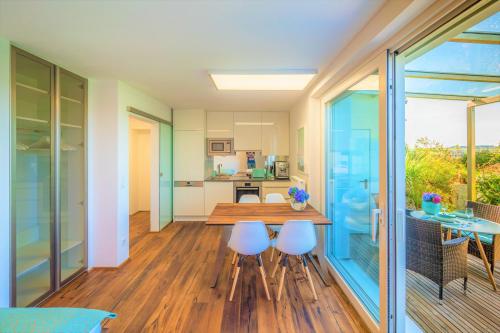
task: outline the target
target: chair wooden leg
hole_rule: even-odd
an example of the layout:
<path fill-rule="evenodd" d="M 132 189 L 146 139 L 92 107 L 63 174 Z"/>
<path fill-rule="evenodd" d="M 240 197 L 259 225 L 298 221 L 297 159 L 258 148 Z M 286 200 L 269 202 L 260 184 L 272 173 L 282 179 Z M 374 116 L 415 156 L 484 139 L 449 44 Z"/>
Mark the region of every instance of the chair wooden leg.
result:
<path fill-rule="evenodd" d="M 239 256 L 238 254 L 237 268 L 236 266 L 235 276 L 233 280 L 232 288 L 231 289 L 230 296 L 229 300 L 232 301 L 237 283 L 240 271 L 243 260 L 243 256 Z"/>
<path fill-rule="evenodd" d="M 257 255 L 257 261 L 261 275 L 267 299 L 270 301 L 271 300 L 267 284 L 266 280 L 266 276 L 263 265 L 261 255 Z"/>
<path fill-rule="evenodd" d="M 270 258 L 270 262 L 274 261 L 273 260 L 274 253 L 275 249 L 276 248 L 272 247 L 271 257 Z"/>
<path fill-rule="evenodd" d="M 282 254 L 280 253 L 276 262 L 276 264 L 272 272 L 271 277 L 272 278 L 274 278 L 275 275 L 280 263 L 282 256 Z"/>
<path fill-rule="evenodd" d="M 288 258 L 288 257 L 286 254 L 282 260 L 282 270 L 279 285 L 277 299 L 277 301 L 280 301 L 282 291 L 284 283 L 285 276 Z"/>
<path fill-rule="evenodd" d="M 302 260 L 303 266 L 306 272 L 307 277 L 313 294 L 314 300 L 318 300 L 317 293 L 316 293 L 312 278 L 305 256 L 302 256 Z"/>
<path fill-rule="evenodd" d="M 233 264 L 231 277 L 234 279 L 236 270 L 238 265 L 239 257 L 239 256 L 235 251 L 236 256 L 236 260 L 234 260 Z"/>
<path fill-rule="evenodd" d="M 231 264 L 234 265 L 236 261 L 237 257 L 237 255 L 236 250 L 233 255 Z"/>

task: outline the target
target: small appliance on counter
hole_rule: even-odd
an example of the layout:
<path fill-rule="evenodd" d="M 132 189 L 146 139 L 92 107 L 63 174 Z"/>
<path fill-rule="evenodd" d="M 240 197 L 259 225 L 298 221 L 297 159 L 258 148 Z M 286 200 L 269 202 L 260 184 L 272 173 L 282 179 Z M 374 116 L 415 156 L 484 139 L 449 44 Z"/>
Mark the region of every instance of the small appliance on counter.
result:
<path fill-rule="evenodd" d="M 289 162 L 287 161 L 275 161 L 274 166 L 274 173 L 275 179 L 289 179 Z"/>
<path fill-rule="evenodd" d="M 266 177 L 266 169 L 255 168 L 251 170 L 253 171 L 252 172 L 251 177 L 253 179 L 265 179 Z"/>

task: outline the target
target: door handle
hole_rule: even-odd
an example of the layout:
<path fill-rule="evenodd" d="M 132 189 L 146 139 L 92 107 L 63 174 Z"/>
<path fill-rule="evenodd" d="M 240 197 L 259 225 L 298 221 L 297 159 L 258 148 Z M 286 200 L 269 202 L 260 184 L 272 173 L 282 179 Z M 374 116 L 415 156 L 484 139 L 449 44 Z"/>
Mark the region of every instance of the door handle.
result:
<path fill-rule="evenodd" d="M 373 243 L 376 243 L 377 241 L 377 234 L 379 221 L 380 219 L 381 209 L 377 208 L 378 209 L 372 209 L 371 224 L 371 239 Z"/>
<path fill-rule="evenodd" d="M 363 183 L 364 189 L 368 189 L 368 179 L 363 179 L 365 180 L 360 181 L 360 183 Z"/>

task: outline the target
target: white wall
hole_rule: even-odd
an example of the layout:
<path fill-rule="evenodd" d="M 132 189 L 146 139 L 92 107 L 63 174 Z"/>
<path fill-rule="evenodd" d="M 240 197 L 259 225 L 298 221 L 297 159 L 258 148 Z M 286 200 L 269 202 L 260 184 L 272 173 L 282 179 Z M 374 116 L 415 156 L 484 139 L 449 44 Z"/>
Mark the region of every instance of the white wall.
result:
<path fill-rule="evenodd" d="M 141 211 L 150 211 L 150 196 L 151 188 L 150 184 L 151 178 L 151 131 L 148 129 L 130 129 L 129 136 L 129 189 L 129 214 L 131 215 Z"/>
<path fill-rule="evenodd" d="M 89 79 L 88 104 L 88 227 L 89 251 L 88 255 L 89 267 L 98 266 L 102 267 L 115 266 L 119 263 L 117 258 L 118 246 L 118 228 L 117 224 L 118 216 L 117 194 L 118 190 L 118 86 L 116 80 L 97 80 Z"/>
<path fill-rule="evenodd" d="M 453 1 L 444 1 L 438 2 L 405 0 L 403 1 L 394 1 L 383 7 L 341 52 L 333 58 L 331 64 L 311 86 L 301 99 L 290 109 L 290 155 L 291 175 L 296 175 L 308 181 L 308 189 L 311 195 L 311 205 L 319 209 L 321 208 L 321 182 L 322 172 L 321 159 L 324 145 L 322 141 L 323 126 L 321 122 L 322 113 L 321 96 L 327 91 L 347 78 L 349 73 L 380 54 L 386 49 L 390 48 L 406 37 L 419 25 L 426 24 L 427 20 L 436 20 L 434 16 L 437 13 L 445 13 L 449 10 L 442 9 L 450 5 Z M 300 126 L 305 128 L 305 173 L 297 171 L 297 130 Z"/>
<path fill-rule="evenodd" d="M 138 90 L 122 82 L 115 80 L 90 80 L 89 85 L 89 189 L 88 193 L 89 209 L 89 267 L 114 267 L 119 265 L 129 257 L 129 150 L 128 143 L 129 139 L 128 106 L 132 107 L 160 118 L 170 121 L 171 115 L 170 108 L 157 100 Z M 152 207 L 152 211 L 158 211 Z"/>
<path fill-rule="evenodd" d="M 11 145 L 10 135 L 10 45 L 7 40 L 0 38 L 0 162 L 0 201 L 0 307 L 9 307 L 10 281 L 10 205 L 10 143 Z"/>

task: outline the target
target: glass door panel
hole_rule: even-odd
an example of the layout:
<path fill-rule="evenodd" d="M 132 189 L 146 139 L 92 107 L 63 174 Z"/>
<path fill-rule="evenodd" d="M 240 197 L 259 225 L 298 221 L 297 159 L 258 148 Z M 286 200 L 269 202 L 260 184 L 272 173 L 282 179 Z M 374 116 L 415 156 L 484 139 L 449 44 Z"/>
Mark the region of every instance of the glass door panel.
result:
<path fill-rule="evenodd" d="M 60 69 L 59 81 L 60 125 L 59 174 L 60 204 L 60 247 L 61 263 L 60 278 L 62 282 L 77 272 L 85 266 L 85 211 L 84 206 L 85 184 L 85 172 L 84 168 L 85 162 L 84 145 L 85 137 L 84 132 L 85 104 L 84 81 Z"/>
<path fill-rule="evenodd" d="M 159 194 L 160 202 L 159 206 L 160 208 L 160 230 L 173 220 L 173 167 L 172 169 L 173 161 L 172 157 L 173 152 L 172 143 L 172 126 L 164 123 L 160 123 L 160 152 L 159 156 L 160 166 L 160 187 L 160 196 Z"/>
<path fill-rule="evenodd" d="M 380 277 L 380 259 L 381 255 L 379 233 L 379 202 L 381 186 L 379 160 L 380 153 L 379 118 L 380 110 L 379 75 L 378 71 L 367 76 L 362 80 L 345 91 L 327 104 L 326 113 L 326 215 L 335 223 L 327 231 L 327 257 L 341 276 L 374 319 L 379 323 L 381 318 Z"/>
<path fill-rule="evenodd" d="M 16 306 L 26 306 L 53 290 L 52 275 L 51 233 L 52 228 L 51 203 L 51 156 L 52 138 L 51 134 L 52 84 L 52 66 L 35 60 L 17 51 L 15 57 L 15 97 L 14 102 L 16 131 L 15 146 L 15 163 L 12 180 L 15 199 L 15 212 L 16 296 Z"/>

